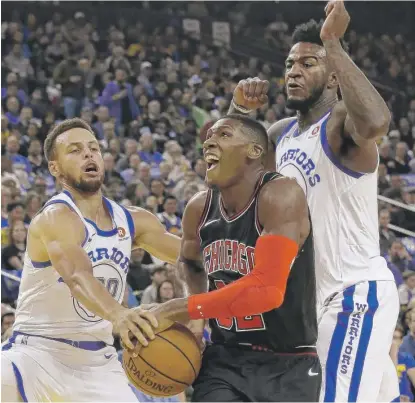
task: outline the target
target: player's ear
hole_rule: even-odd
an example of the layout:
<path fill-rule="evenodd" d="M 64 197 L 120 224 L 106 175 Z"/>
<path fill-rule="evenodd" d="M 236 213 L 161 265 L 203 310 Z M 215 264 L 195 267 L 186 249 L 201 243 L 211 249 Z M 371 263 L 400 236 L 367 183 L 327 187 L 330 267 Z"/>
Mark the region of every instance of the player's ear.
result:
<path fill-rule="evenodd" d="M 330 89 L 337 87 L 339 85 L 336 74 L 333 72 L 332 71 L 329 75 L 329 77 L 327 83 L 327 88 Z"/>
<path fill-rule="evenodd" d="M 252 143 L 253 144 L 249 144 L 248 153 L 248 158 L 255 160 L 256 159 L 261 158 L 264 153 L 264 151 L 263 147 L 258 144 Z"/>
<path fill-rule="evenodd" d="M 60 171 L 59 166 L 57 162 L 57 161 L 52 160 L 48 162 L 48 166 L 49 170 L 52 175 L 53 176 L 57 178 L 60 176 Z"/>

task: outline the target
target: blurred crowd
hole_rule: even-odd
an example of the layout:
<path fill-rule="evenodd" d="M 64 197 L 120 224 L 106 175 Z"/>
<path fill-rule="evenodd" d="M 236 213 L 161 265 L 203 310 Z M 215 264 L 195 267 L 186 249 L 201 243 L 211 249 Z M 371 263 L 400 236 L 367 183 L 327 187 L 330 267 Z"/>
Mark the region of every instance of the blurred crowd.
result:
<path fill-rule="evenodd" d="M 205 187 L 204 178 L 207 167 L 200 153 L 200 137 L 215 120 L 226 114 L 237 82 L 249 76 L 257 76 L 270 81 L 269 104 L 252 114 L 267 128 L 280 119 L 295 114 L 287 108 L 282 67 L 258 58 L 235 55 L 229 46 L 215 46 L 187 35 L 179 24 L 155 28 L 139 22 L 130 25 L 121 18 L 108 27 L 90 21 L 81 10 L 72 15 L 56 12 L 46 21 L 40 21 L 35 14 L 23 14 L 2 23 L 2 50 L 1 181 L 1 219 L 2 271 L 9 273 L 9 277 L 2 276 L 2 340 L 8 337 L 13 320 L 18 288 L 22 267 L 28 225 L 45 201 L 61 190 L 48 171 L 42 148 L 44 139 L 54 124 L 68 118 L 79 116 L 91 125 L 101 145 L 105 167 L 104 195 L 125 205 L 140 206 L 156 214 L 169 231 L 181 236 L 181 215 L 190 198 Z M 398 206 L 415 206 L 415 43 L 400 36 L 361 34 L 351 30 L 347 36 L 352 58 L 377 85 L 394 115 L 389 133 L 379 143 L 379 194 L 398 203 L 394 204 L 380 202 L 379 218 L 381 250 L 395 276 L 399 290 L 403 315 L 402 325 L 397 329 L 396 337 L 414 337 L 415 329 L 410 314 L 415 294 L 415 239 L 390 228 L 390 224 L 415 232 L 415 213 Z M 173 266 L 161 262 L 142 250 L 133 251 L 124 304 L 135 307 L 140 303 L 162 302 L 184 294 L 184 287 Z M 242 36 L 255 32 L 263 46 L 285 53 L 289 48 L 289 35 L 292 29 L 280 14 L 267 26 L 254 25 L 246 27 L 248 15 L 241 11 L 230 11 L 228 15 L 232 32 Z M 190 3 L 187 11 L 195 17 L 207 13 L 205 3 Z"/>

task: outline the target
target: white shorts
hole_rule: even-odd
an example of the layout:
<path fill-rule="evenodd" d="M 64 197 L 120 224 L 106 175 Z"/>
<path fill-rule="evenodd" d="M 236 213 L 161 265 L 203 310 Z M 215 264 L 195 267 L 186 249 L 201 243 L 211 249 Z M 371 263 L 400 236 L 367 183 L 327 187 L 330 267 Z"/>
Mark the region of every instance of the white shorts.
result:
<path fill-rule="evenodd" d="M 342 402 L 381 401 L 390 402 L 399 396 L 399 385 L 397 373 L 389 354 L 395 328 L 399 312 L 399 302 L 396 284 L 392 281 L 365 281 L 350 287 L 339 293 L 322 308 L 319 320 L 317 349 L 321 362 L 323 373 L 320 401 L 329 402 Z"/>
<path fill-rule="evenodd" d="M 111 346 L 107 346 L 97 351 L 91 351 L 79 348 L 60 342 L 41 338 L 34 336 L 26 336 L 18 335 L 12 344 L 4 345 L 2 351 L 2 388 L 9 391 L 9 398 L 2 393 L 2 399 L 12 399 L 13 389 L 17 388 L 22 400 L 38 402 L 47 401 L 124 402 L 137 402 L 137 398 L 129 386 L 128 380 L 120 363 L 115 348 Z"/>

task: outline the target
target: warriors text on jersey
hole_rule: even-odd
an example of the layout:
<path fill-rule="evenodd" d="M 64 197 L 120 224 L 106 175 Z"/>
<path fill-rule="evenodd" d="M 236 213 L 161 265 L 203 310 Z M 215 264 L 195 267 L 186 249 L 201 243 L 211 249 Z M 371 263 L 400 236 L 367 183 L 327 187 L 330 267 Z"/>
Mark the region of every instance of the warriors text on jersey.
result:
<path fill-rule="evenodd" d="M 88 311 L 85 307 L 72 296 L 68 287 L 50 262 L 32 262 L 26 252 L 18 300 L 14 330 L 24 333 L 56 338 L 64 338 L 78 341 L 83 340 L 99 340 L 109 344 L 113 344 L 112 324 Z M 48 201 L 43 210 L 56 203 L 63 203 L 79 216 L 85 227 L 85 239 L 82 246 L 91 261 L 94 275 L 107 288 L 110 293 L 118 302 L 122 301 L 126 284 L 126 277 L 129 265 L 132 241 L 134 237 L 134 224 L 130 213 L 123 207 L 108 199 L 104 198 L 104 202 L 111 215 L 113 223 L 113 229 L 109 231 L 100 230 L 94 222 L 83 217 L 80 211 L 75 204 L 69 192 L 64 191 Z"/>
<path fill-rule="evenodd" d="M 281 307 L 262 314 L 254 315 L 247 317 L 214 319 L 210 320 L 210 326 L 212 330 L 211 337 L 213 343 L 242 344 L 262 345 L 280 352 L 291 351 L 297 347 L 314 346 L 317 338 L 317 329 L 315 299 L 315 280 L 312 236 L 311 231 L 292 266 L 288 281 L 284 302 Z M 217 189 L 209 189 L 205 207 L 199 228 L 203 258 L 203 264 L 209 280 L 209 292 L 218 289 L 246 275 L 254 268 L 255 244 L 262 231 L 257 212 L 259 191 L 267 182 L 281 176 L 275 173 L 268 172 L 262 175 L 251 200 L 241 212 L 229 218 L 223 207 L 220 194 Z"/>
<path fill-rule="evenodd" d="M 354 284 L 369 280 L 393 280 L 393 276 L 380 253 L 379 244 L 377 200 L 377 169 L 374 173 L 366 174 L 356 172 L 342 165 L 331 149 L 327 139 L 326 125 L 330 115 L 330 111 L 307 130 L 299 135 L 297 121 L 293 120 L 278 139 L 276 149 L 276 164 L 278 172 L 286 176 L 296 178 L 306 195 L 314 232 L 320 234 L 314 239 L 317 283 L 317 301 L 320 308 L 330 296 Z"/>

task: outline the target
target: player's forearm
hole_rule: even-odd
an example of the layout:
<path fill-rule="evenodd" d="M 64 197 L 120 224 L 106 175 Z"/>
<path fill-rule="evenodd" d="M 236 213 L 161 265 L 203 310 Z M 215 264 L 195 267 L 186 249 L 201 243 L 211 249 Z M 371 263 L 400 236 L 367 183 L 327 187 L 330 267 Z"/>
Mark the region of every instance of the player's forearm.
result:
<path fill-rule="evenodd" d="M 382 97 L 360 69 L 356 65 L 343 49 L 338 39 L 332 39 L 323 42 L 326 51 L 329 64 L 334 70 L 341 89 L 342 97 L 346 107 L 348 115 L 352 121 L 358 135 L 364 138 L 369 139 L 384 135 L 389 126 L 391 116 L 388 108 Z"/>
<path fill-rule="evenodd" d="M 70 289 L 72 295 L 76 299 L 87 309 L 96 315 L 104 319 L 112 322 L 115 315 L 121 310 L 125 308 L 112 297 L 102 283 L 93 276 L 93 274 L 86 271 L 81 271 L 83 272 L 75 273 L 65 280 L 65 282 Z"/>
<path fill-rule="evenodd" d="M 265 235 L 258 239 L 255 250 L 255 256 L 256 262 L 253 271 L 244 277 L 218 290 L 200 294 L 192 295 L 188 298 L 172 300 L 163 305 L 163 314 L 167 319 L 180 321 L 189 320 L 248 316 L 265 312 L 280 306 L 284 299 L 287 281 L 291 265 L 298 251 L 298 245 L 294 241 L 283 236 Z"/>
<path fill-rule="evenodd" d="M 208 291 L 208 285 L 207 276 L 203 266 L 201 262 L 199 261 L 192 260 L 181 257 L 178 262 L 180 271 L 183 275 L 186 286 L 188 290 L 190 295 L 204 293 Z"/>

